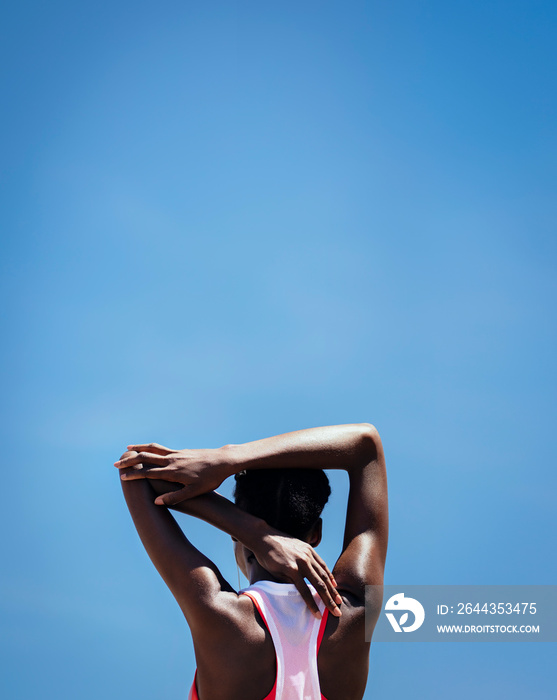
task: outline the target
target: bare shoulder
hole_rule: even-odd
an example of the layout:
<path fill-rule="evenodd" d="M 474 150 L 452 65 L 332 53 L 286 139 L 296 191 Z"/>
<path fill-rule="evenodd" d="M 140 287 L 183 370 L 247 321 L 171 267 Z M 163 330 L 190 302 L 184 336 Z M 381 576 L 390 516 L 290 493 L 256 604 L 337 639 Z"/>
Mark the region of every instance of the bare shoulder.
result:
<path fill-rule="evenodd" d="M 230 637 L 240 644 L 244 641 L 252 643 L 262 641 L 261 628 L 255 613 L 253 604 L 249 598 L 234 591 L 220 590 L 206 599 L 197 619 L 197 624 L 192 625 L 192 635 L 196 643 L 216 645 L 228 642 Z"/>
<path fill-rule="evenodd" d="M 214 675 L 214 668 L 228 668 L 230 673 L 235 674 L 237 669 L 246 667 L 243 662 L 262 652 L 270 639 L 264 624 L 248 597 L 232 592 L 223 592 L 213 598 L 212 603 L 205 608 L 198 624 L 190 625 L 199 672 L 202 676 L 205 665 L 210 669 L 210 675 Z"/>
<path fill-rule="evenodd" d="M 245 700 L 259 700 L 267 695 L 273 687 L 276 671 L 276 658 L 272 639 L 253 603 L 249 597 L 230 592 L 224 592 L 215 597 L 207 618 L 206 624 L 191 629 L 195 651 L 197 667 L 197 686 L 201 696 L 219 700 L 241 697 Z M 226 684 L 222 685 L 222 678 L 226 678 Z"/>

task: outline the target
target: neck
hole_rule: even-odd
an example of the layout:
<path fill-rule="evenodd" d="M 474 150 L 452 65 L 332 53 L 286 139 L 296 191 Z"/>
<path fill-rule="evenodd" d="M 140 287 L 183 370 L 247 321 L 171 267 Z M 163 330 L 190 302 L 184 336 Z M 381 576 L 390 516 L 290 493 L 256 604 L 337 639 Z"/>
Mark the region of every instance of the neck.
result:
<path fill-rule="evenodd" d="M 251 585 L 259 581 L 271 581 L 279 583 L 283 583 L 285 581 L 281 581 L 277 578 L 270 572 L 265 569 L 257 563 L 255 563 L 250 567 L 249 576 L 249 581 Z"/>

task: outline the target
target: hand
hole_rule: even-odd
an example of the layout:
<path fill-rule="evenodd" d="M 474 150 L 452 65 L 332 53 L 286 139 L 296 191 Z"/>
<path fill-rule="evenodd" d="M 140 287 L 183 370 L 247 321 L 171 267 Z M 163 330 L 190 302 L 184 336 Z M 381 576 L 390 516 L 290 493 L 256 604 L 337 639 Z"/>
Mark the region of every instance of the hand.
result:
<path fill-rule="evenodd" d="M 218 451 L 213 449 L 195 449 L 173 450 L 154 443 L 129 446 L 128 451 L 113 465 L 119 469 L 122 480 L 147 479 L 161 479 L 183 485 L 183 489 L 158 496 L 154 502 L 158 505 L 171 506 L 196 496 L 216 489 L 228 475 L 221 460 L 217 456 Z"/>
<path fill-rule="evenodd" d="M 342 599 L 336 590 L 336 581 L 323 560 L 310 544 L 276 531 L 276 534 L 269 534 L 264 537 L 254 554 L 259 564 L 278 579 L 295 585 L 311 612 L 321 618 L 319 610 L 305 579 L 311 583 L 326 606 L 335 616 L 340 617 L 342 613 L 337 606 L 342 603 Z"/>

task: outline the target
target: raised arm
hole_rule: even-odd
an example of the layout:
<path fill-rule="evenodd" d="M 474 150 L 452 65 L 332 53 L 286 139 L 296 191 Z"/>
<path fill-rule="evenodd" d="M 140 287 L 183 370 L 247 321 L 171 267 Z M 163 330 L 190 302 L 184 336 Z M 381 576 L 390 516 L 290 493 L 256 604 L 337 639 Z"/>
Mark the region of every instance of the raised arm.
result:
<path fill-rule="evenodd" d="M 321 618 L 318 607 L 304 579 L 306 579 L 314 586 L 328 609 L 335 615 L 340 616 L 338 605 L 342 602 L 336 590 L 334 578 L 325 563 L 311 545 L 281 532 L 261 519 L 239 508 L 233 503 L 215 491 L 175 504 L 174 509 L 201 519 L 229 534 L 233 538 L 239 541 L 253 552 L 260 565 L 280 581 L 295 584 L 311 612 Z M 166 494 L 181 487 L 164 481 L 150 480 L 154 491 L 159 494 Z"/>
<path fill-rule="evenodd" d="M 169 505 L 216 488 L 226 477 L 246 469 L 301 468 L 341 469 L 348 471 L 350 483 L 343 551 L 332 573 L 340 587 L 363 601 L 366 584 L 381 584 L 387 547 L 388 527 L 387 491 L 384 454 L 378 432 L 369 424 L 351 424 L 307 429 L 238 445 L 228 445 L 215 450 L 195 450 L 167 451 L 166 455 L 158 455 L 148 449 L 161 446 L 146 445 L 136 446 L 140 451 L 136 457 L 117 462 L 124 479 L 161 478 L 179 483 L 182 487 L 177 493 L 159 497 L 156 501 Z"/>
<path fill-rule="evenodd" d="M 382 585 L 388 544 L 388 497 L 385 459 L 381 440 L 378 431 L 369 424 L 365 429 L 363 462 L 355 464 L 347 468 L 350 486 L 343 544 L 343 550 L 333 570 L 341 588 L 349 592 L 362 602 L 365 598 L 365 585 Z"/>
<path fill-rule="evenodd" d="M 132 480 L 121 483 L 127 505 L 140 538 L 152 562 L 178 602 L 193 632 L 202 636 L 212 622 L 218 622 L 218 607 L 223 596 L 237 598 L 234 590 L 224 579 L 215 564 L 192 545 L 167 509 L 154 505 L 156 494 L 149 480 Z M 126 455 L 132 456 L 133 452 Z"/>
<path fill-rule="evenodd" d="M 231 586 L 224 580 L 216 566 L 189 542 L 168 510 L 154 504 L 155 495 L 170 492 L 181 487 L 164 481 L 142 479 L 121 482 L 129 509 L 141 539 L 153 563 L 181 606 L 191 627 L 199 617 L 202 624 L 206 619 L 208 609 L 219 608 L 219 597 L 222 592 L 234 592 Z M 308 579 L 318 591 L 326 606 L 336 615 L 340 614 L 333 578 L 327 566 L 311 546 L 276 530 L 260 519 L 242 510 L 217 493 L 211 492 L 177 504 L 177 510 L 202 519 L 227 533 L 253 551 L 260 564 L 280 580 L 294 583 L 312 612 L 320 617 L 317 605 L 304 579 Z"/>
<path fill-rule="evenodd" d="M 388 538 L 388 504 L 385 460 L 380 435 L 373 425 L 365 423 L 315 428 L 294 432 L 236 446 L 229 446 L 231 468 L 235 472 L 242 469 L 291 468 L 345 469 L 348 473 L 350 485 L 344 536 L 343 550 L 333 570 L 333 574 L 339 589 L 349 593 L 358 600 L 363 601 L 365 597 L 365 585 L 382 585 Z"/>

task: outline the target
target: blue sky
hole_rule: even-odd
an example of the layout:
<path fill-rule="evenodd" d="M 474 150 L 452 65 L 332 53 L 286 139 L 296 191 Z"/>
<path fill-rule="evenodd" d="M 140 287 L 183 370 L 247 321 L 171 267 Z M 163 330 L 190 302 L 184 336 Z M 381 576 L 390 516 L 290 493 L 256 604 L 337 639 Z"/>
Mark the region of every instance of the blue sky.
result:
<path fill-rule="evenodd" d="M 189 633 L 174 601 L 144 554 L 126 511 L 112 464 L 129 442 L 154 440 L 173 447 L 219 446 L 313 425 L 370 421 L 382 434 L 389 468 L 391 534 L 387 583 L 556 584 L 554 428 L 556 417 L 555 58 L 556 7 L 551 2 L 375 2 L 191 3 L 65 2 L 39 3 L 34 0 L 3 9 L 0 220 L 2 227 L 2 422 L 5 480 L 2 586 L 2 696 L 12 698 L 184 698 L 195 668 Z M 555 691 L 549 663 L 554 644 L 374 645 L 366 698 L 550 698 Z M 228 538 L 184 517 L 186 533 L 235 582 L 236 573 Z M 346 491 L 344 475 L 332 474 L 335 491 L 327 512 L 323 555 L 330 564 L 339 552 Z"/>

